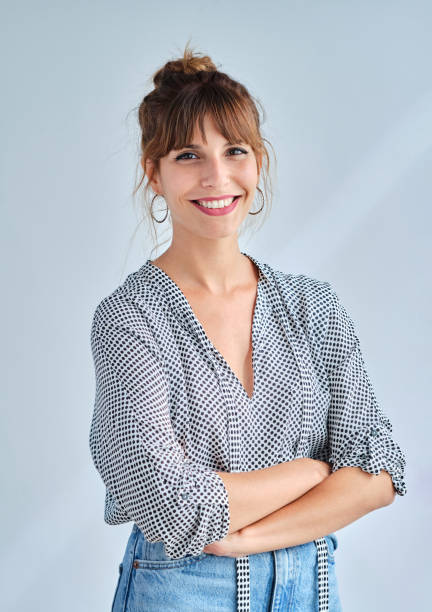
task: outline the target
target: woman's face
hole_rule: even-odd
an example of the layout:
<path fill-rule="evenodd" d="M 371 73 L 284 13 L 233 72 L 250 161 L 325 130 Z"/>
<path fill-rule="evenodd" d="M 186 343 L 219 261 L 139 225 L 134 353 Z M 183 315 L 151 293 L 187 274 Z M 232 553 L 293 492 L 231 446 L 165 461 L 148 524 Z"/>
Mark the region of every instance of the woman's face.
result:
<path fill-rule="evenodd" d="M 190 234 L 204 238 L 216 238 L 236 234 L 239 227 L 251 208 L 259 179 L 260 166 L 251 147 L 242 143 L 230 146 L 216 127 L 211 116 L 207 115 L 204 121 L 204 129 L 207 140 L 207 145 L 202 141 L 199 129 L 196 125 L 192 142 L 185 148 L 178 150 L 172 150 L 164 157 L 160 159 L 160 172 L 154 175 L 151 185 L 155 193 L 163 195 L 171 212 L 174 233 L 179 230 L 183 233 Z M 205 199 L 208 208 L 193 202 Z M 214 208 L 215 200 L 224 207 Z M 239 196 L 232 205 L 233 196 Z"/>

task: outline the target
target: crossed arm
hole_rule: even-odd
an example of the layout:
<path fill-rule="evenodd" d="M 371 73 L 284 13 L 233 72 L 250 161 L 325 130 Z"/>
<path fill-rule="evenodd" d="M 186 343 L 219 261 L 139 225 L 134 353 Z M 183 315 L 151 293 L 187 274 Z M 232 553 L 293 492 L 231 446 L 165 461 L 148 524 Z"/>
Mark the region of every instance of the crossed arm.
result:
<path fill-rule="evenodd" d="M 306 460 L 310 479 L 304 478 L 305 471 L 303 466 L 303 485 L 305 492 L 289 503 L 268 514 L 268 499 L 280 499 L 281 481 L 270 471 L 274 468 L 267 468 L 267 491 L 254 503 L 255 512 L 267 512 L 259 519 L 239 527 L 242 522 L 240 516 L 243 508 L 246 503 L 247 491 L 243 490 L 240 500 L 239 491 L 242 487 L 241 477 L 246 474 L 230 474 L 219 472 L 227 488 L 230 504 L 230 511 L 232 518 L 228 535 L 224 539 L 207 546 L 204 551 L 212 554 L 230 556 L 239 556 L 258 553 L 302 544 L 336 531 L 353 522 L 370 512 L 391 503 L 396 498 L 390 475 L 384 469 L 377 475 L 370 474 L 357 467 L 344 467 L 328 475 L 322 474 L 317 476 L 317 471 L 314 460 Z M 300 472 L 297 472 L 297 484 L 299 487 Z M 232 530 L 233 519 L 238 530 Z M 314 485 L 314 478 L 319 478 L 319 482 Z M 290 462 L 282 465 L 288 466 L 295 463 Z M 251 480 L 252 471 L 249 475 L 249 485 Z"/>

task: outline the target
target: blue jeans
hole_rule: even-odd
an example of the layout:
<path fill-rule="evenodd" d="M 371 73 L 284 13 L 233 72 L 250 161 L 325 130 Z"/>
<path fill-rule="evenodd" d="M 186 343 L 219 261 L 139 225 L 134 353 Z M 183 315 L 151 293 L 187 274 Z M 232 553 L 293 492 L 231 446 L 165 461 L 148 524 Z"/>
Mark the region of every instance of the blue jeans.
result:
<path fill-rule="evenodd" d="M 122 561 L 119 566 L 119 575 L 111 612 L 200 612 L 207 611 L 236 612 L 236 573 L 235 558 L 204 553 L 194 556 L 190 555 L 178 560 L 172 560 L 166 557 L 163 542 L 149 543 L 134 523 Z M 301 545 L 250 555 L 250 594 L 251 612 L 314 612 L 318 610 L 318 584 L 317 549 L 313 541 Z M 329 612 L 338 612 L 342 610 L 335 571 L 335 551 L 338 545 L 337 536 L 333 533 L 325 537 L 328 545 L 329 589 Z"/>

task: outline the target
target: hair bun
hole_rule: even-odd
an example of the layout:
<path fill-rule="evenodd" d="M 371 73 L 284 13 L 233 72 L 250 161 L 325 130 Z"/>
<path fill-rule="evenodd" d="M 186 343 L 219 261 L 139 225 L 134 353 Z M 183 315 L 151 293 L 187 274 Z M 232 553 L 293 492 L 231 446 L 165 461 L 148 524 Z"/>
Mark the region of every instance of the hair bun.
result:
<path fill-rule="evenodd" d="M 218 71 L 216 66 L 209 56 L 196 53 L 186 45 L 183 57 L 178 59 L 169 61 L 153 75 L 153 80 L 155 87 L 159 87 L 166 78 L 174 73 L 183 74 L 193 74 L 202 71 Z"/>

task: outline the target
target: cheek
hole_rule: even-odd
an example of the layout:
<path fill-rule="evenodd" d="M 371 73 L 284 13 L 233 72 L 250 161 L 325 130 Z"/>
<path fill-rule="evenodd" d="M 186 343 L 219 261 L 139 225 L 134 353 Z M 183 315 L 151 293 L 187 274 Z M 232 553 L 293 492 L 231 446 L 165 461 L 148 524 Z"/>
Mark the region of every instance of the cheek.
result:
<path fill-rule="evenodd" d="M 170 179 L 170 181 L 166 183 L 167 188 L 165 192 L 169 197 L 171 201 L 175 204 L 183 204 L 186 198 L 188 193 L 192 193 L 194 190 L 194 185 L 196 185 L 196 181 L 191 181 L 187 173 L 183 173 L 182 176 L 178 175 L 173 175 Z"/>
<path fill-rule="evenodd" d="M 255 160 L 248 160 L 248 163 L 243 167 L 239 169 L 239 174 L 244 182 L 244 183 L 255 187 L 257 183 L 258 175 L 258 169 Z"/>

